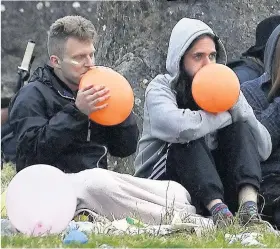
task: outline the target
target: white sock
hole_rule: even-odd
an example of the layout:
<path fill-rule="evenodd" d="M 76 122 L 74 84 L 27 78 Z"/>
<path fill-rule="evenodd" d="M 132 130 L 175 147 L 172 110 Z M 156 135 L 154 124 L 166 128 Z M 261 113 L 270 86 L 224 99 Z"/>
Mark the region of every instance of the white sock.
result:
<path fill-rule="evenodd" d="M 252 201 L 256 203 L 257 203 L 258 192 L 257 192 L 256 188 L 251 185 L 244 185 L 241 189 L 239 193 L 239 203 L 240 205 L 248 201 Z"/>

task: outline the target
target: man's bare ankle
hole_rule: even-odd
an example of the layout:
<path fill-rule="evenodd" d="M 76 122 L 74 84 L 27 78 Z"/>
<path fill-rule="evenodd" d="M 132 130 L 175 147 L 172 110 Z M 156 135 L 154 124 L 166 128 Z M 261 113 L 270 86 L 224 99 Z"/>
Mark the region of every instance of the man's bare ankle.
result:
<path fill-rule="evenodd" d="M 223 203 L 224 202 L 220 199 L 215 199 L 211 201 L 210 201 L 208 205 L 206 206 L 208 210 L 212 210 L 210 209 L 215 205 L 219 203 Z"/>

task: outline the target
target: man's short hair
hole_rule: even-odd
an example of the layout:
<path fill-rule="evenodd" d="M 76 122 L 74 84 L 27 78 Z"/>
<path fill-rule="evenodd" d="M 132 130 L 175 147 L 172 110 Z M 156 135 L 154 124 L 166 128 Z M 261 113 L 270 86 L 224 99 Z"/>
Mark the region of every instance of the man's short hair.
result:
<path fill-rule="evenodd" d="M 77 38 L 82 41 L 92 40 L 94 42 L 96 41 L 97 37 L 96 31 L 94 26 L 91 21 L 88 20 L 83 17 L 79 16 L 66 16 L 56 20 L 50 27 L 47 44 L 48 52 L 49 56 L 54 55 L 62 57 L 64 52 L 64 47 L 65 43 L 69 37 Z"/>

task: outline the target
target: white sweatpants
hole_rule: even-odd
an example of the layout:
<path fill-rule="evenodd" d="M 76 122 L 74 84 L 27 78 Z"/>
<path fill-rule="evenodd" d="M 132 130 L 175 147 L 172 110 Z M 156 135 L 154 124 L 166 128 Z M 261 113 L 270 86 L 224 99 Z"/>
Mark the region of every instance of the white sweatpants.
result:
<path fill-rule="evenodd" d="M 139 178 L 126 174 L 122 174 L 99 168 L 95 168 L 72 174 L 68 174 L 76 192 L 78 200 L 77 205 L 77 210 L 85 208 L 93 211 L 100 215 L 104 216 L 110 220 L 121 219 L 128 216 L 137 218 L 146 223 L 151 224 L 161 224 L 166 213 L 170 214 L 173 211 L 181 212 L 192 214 L 196 213 L 195 207 L 191 205 L 191 199 L 189 194 L 185 188 L 176 182 L 170 181 L 162 181 Z"/>

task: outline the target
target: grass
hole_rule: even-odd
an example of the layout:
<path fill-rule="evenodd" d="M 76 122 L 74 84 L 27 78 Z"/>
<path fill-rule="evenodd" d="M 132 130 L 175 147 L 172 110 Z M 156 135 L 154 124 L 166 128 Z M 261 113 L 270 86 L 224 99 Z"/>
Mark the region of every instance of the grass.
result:
<path fill-rule="evenodd" d="M 238 242 L 229 245 L 225 238 L 225 233 L 236 234 L 248 231 L 247 228 L 241 227 L 237 225 L 234 225 L 226 229 L 206 233 L 199 237 L 197 235 L 182 232 L 164 236 L 138 235 L 134 236 L 126 235 L 120 236 L 98 235 L 90 235 L 88 244 L 81 245 L 75 244 L 67 245 L 63 245 L 61 236 L 29 237 L 23 235 L 7 236 L 1 236 L 1 247 L 6 248 L 58 248 L 62 247 L 83 248 L 95 248 L 104 245 L 108 245 L 108 247 L 143 248 L 185 248 L 189 247 L 194 248 L 231 248 L 244 247 Z M 264 244 L 269 248 L 280 248 L 280 237 L 266 231 L 262 227 L 258 227 L 253 230 L 255 232 L 260 232 L 264 235 L 258 241 Z M 2 192 L 6 189 L 13 176 L 15 175 L 15 170 L 13 165 L 5 164 L 1 172 L 1 188 Z"/>
<path fill-rule="evenodd" d="M 3 193 L 6 188 L 7 188 L 9 183 L 15 174 L 16 174 L 15 167 L 12 163 L 7 163 L 3 165 L 3 169 L 1 171 L 1 193 Z"/>
<path fill-rule="evenodd" d="M 140 235 L 134 236 L 124 235 L 126 236 L 91 235 L 88 243 L 83 245 L 74 244 L 68 245 L 63 245 L 60 236 L 52 236 L 37 238 L 33 238 L 22 236 L 7 237 L 3 236 L 2 239 L 2 247 L 15 248 L 15 247 L 34 248 L 38 248 L 42 247 L 46 248 L 73 247 L 95 248 L 105 244 L 109 246 L 121 248 L 121 247 L 130 248 L 185 248 L 189 247 L 194 248 L 229 248 L 244 247 L 240 243 L 236 243 L 229 245 L 227 241 L 224 239 L 225 231 L 217 231 L 219 232 L 203 235 L 205 236 L 199 237 L 193 235 L 181 233 L 158 237 Z M 272 234 L 264 234 L 264 235 L 260 242 L 267 245 L 268 248 L 280 248 L 280 242 L 279 238 Z"/>

